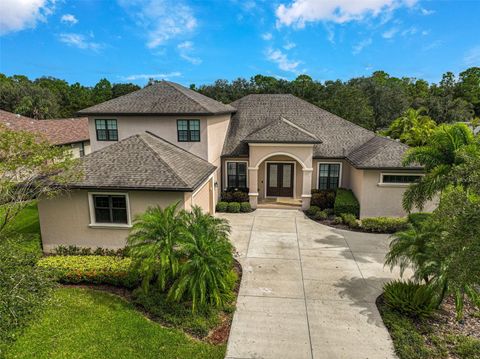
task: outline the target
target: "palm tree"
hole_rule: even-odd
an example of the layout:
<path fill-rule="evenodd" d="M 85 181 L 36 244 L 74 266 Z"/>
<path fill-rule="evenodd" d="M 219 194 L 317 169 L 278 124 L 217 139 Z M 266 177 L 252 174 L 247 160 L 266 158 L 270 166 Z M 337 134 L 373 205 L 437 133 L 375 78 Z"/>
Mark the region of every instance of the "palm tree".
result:
<path fill-rule="evenodd" d="M 404 166 L 418 164 L 424 167 L 425 175 L 417 182 L 411 185 L 405 192 L 403 199 L 403 206 L 408 212 L 414 207 L 423 208 L 426 201 L 431 200 L 438 194 L 448 186 L 452 184 L 452 180 L 450 174 L 454 167 L 463 163 L 462 154 L 468 146 L 475 147 L 478 145 L 472 132 L 466 124 L 454 124 L 452 125 L 442 125 L 437 128 L 424 146 L 412 148 L 408 151 L 404 160 Z"/>
<path fill-rule="evenodd" d="M 207 303 L 218 308 L 231 299 L 231 293 L 236 280 L 236 274 L 232 271 L 233 259 L 233 248 L 228 238 L 230 231 L 229 223 L 224 219 L 214 217 L 209 214 L 202 213 L 200 207 L 193 207 L 191 213 L 184 213 L 186 225 L 182 242 L 179 250 L 182 254 L 182 261 L 178 275 L 169 291 L 168 298 L 175 301 L 188 300 L 192 302 L 192 310 L 194 311 L 199 307 L 204 307 Z"/>
<path fill-rule="evenodd" d="M 179 266 L 179 255 L 175 248 L 178 244 L 183 234 L 185 226 L 183 214 L 177 211 L 178 203 L 169 206 L 164 209 L 157 207 L 150 208 L 144 213 L 136 218 L 131 232 L 127 240 L 129 251 L 143 279 L 144 288 L 147 290 L 152 282 L 156 282 L 163 291 L 168 281 L 173 279 L 177 274 Z"/>
<path fill-rule="evenodd" d="M 427 115 L 425 115 L 427 109 L 423 108 L 416 109 L 409 108 L 398 118 L 391 123 L 388 130 L 384 132 L 384 134 L 393 138 L 398 139 L 411 146 L 419 146 L 424 145 L 433 132 L 436 127 L 436 123 Z"/>

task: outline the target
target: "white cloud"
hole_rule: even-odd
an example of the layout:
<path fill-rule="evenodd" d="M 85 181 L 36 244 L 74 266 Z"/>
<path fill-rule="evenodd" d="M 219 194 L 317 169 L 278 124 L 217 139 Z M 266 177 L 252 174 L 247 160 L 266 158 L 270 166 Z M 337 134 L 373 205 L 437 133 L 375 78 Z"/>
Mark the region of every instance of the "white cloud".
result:
<path fill-rule="evenodd" d="M 136 23 L 146 30 L 147 36 L 147 46 L 150 48 L 155 48 L 163 44 L 167 41 L 171 39 L 193 31 L 197 26 L 197 21 L 193 14 L 192 10 L 189 6 L 185 5 L 178 1 L 168 0 L 138 0 L 134 1 L 128 0 L 118 0 L 119 4 L 132 16 Z"/>
<path fill-rule="evenodd" d="M 434 10 L 424 9 L 426 8 L 421 8 L 420 10 L 422 14 L 423 15 L 427 16 L 432 14 L 436 12 Z"/>
<path fill-rule="evenodd" d="M 423 51 L 429 51 L 437 48 L 444 44 L 442 40 L 436 40 L 427 45 L 422 48 Z"/>
<path fill-rule="evenodd" d="M 391 39 L 397 34 L 398 30 L 397 28 L 392 28 L 392 29 L 385 31 L 382 35 L 383 38 L 387 39 Z"/>
<path fill-rule="evenodd" d="M 87 49 L 96 51 L 102 48 L 103 46 L 104 45 L 89 40 L 87 37 L 81 34 L 75 33 L 63 33 L 59 35 L 60 37 L 60 41 L 67 44 L 68 45 L 76 47 L 82 49 Z"/>
<path fill-rule="evenodd" d="M 69 24 L 73 25 L 79 22 L 78 21 L 74 15 L 70 14 L 63 14 L 61 18 L 61 22 L 65 23 L 69 23 Z"/>
<path fill-rule="evenodd" d="M 296 44 L 292 42 L 288 42 L 282 47 L 286 50 L 289 50 L 294 48 L 295 46 L 296 48 Z"/>
<path fill-rule="evenodd" d="M 464 57 L 464 63 L 469 66 L 479 66 L 480 62 L 480 46 L 476 46 L 467 51 L 467 52 Z"/>
<path fill-rule="evenodd" d="M 273 35 L 271 33 L 267 32 L 268 33 L 263 33 L 261 36 L 263 40 L 268 41 L 272 39 L 273 37 Z"/>
<path fill-rule="evenodd" d="M 280 69 L 287 72 L 292 72 L 296 74 L 300 73 L 298 67 L 301 63 L 301 61 L 295 61 L 289 60 L 287 55 L 278 49 L 273 49 L 269 48 L 266 52 L 266 56 L 268 60 L 273 62 L 277 64 Z"/>
<path fill-rule="evenodd" d="M 55 0 L 0 0 L 0 35 L 18 31 L 29 28 L 34 28 L 38 22 L 46 22 L 47 16 L 52 14 L 54 10 Z"/>
<path fill-rule="evenodd" d="M 277 26 L 285 25 L 303 28 L 307 22 L 329 21 L 337 23 L 345 23 L 345 22 L 362 20 L 367 17 L 375 17 L 382 14 L 389 13 L 402 6 L 411 7 L 419 0 L 323 0 L 293 0 L 293 2 L 287 5 L 283 4 L 279 5 L 276 10 L 277 22 Z"/>
<path fill-rule="evenodd" d="M 202 61 L 201 59 L 197 57 L 191 56 L 191 52 L 195 49 L 194 48 L 193 42 L 189 41 L 185 41 L 177 45 L 177 48 L 179 52 L 181 58 L 195 65 L 199 65 Z"/>
<path fill-rule="evenodd" d="M 170 72 L 172 73 L 167 73 L 147 74 L 137 74 L 120 77 L 126 81 L 147 80 L 152 78 L 153 79 L 163 79 L 168 80 L 169 78 L 176 77 L 180 77 L 182 74 L 179 72 Z"/>
<path fill-rule="evenodd" d="M 408 28 L 402 31 L 401 35 L 404 36 L 406 36 L 415 35 L 418 31 L 419 30 L 415 27 L 412 27 Z"/>
<path fill-rule="evenodd" d="M 325 30 L 326 28 L 327 35 L 327 39 L 330 43 L 335 44 L 335 33 L 333 28 L 334 27 L 327 24 L 324 24 Z"/>
<path fill-rule="evenodd" d="M 353 54 L 358 54 L 366 47 L 372 44 L 372 39 L 370 38 L 363 40 L 354 46 L 353 47 Z"/>

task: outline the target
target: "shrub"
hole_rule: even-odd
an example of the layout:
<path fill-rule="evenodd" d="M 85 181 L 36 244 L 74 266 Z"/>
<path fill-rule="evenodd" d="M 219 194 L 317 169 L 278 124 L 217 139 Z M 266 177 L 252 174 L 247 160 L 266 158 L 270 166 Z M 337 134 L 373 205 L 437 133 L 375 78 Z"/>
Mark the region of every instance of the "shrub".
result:
<path fill-rule="evenodd" d="M 221 193 L 221 200 L 225 202 L 249 202 L 249 199 L 248 192 L 236 189 L 231 190 L 225 191 Z"/>
<path fill-rule="evenodd" d="M 314 214 L 313 218 L 317 220 L 324 220 L 328 218 L 328 214 L 324 211 L 318 211 Z"/>
<path fill-rule="evenodd" d="M 78 247 L 73 245 L 67 246 L 63 246 L 61 245 L 54 248 L 54 254 L 59 255 L 67 256 L 72 255 L 80 255 L 84 256 L 88 255 L 107 256 L 111 256 L 124 257 L 128 256 L 126 248 L 114 249 L 110 249 L 98 247 L 96 249 L 92 249 L 87 247 Z"/>
<path fill-rule="evenodd" d="M 368 218 L 363 218 L 361 221 L 361 227 L 365 230 L 371 232 L 390 233 L 394 233 L 406 229 L 408 222 L 406 218 L 382 217 L 372 217 Z"/>
<path fill-rule="evenodd" d="M 418 226 L 424 222 L 429 218 L 431 217 L 431 213 L 423 212 L 420 212 L 416 213 L 410 213 L 407 218 L 408 218 L 408 221 L 414 226 Z"/>
<path fill-rule="evenodd" d="M 216 211 L 219 212 L 226 212 L 228 207 L 228 202 L 221 201 L 217 203 L 216 207 Z"/>
<path fill-rule="evenodd" d="M 246 213 L 251 212 L 252 210 L 252 208 L 249 202 L 244 202 L 240 203 L 241 208 L 240 209 L 241 212 Z"/>
<path fill-rule="evenodd" d="M 109 256 L 96 256 L 90 255 L 86 256 L 76 255 L 74 256 L 50 256 L 42 258 L 38 261 L 38 266 L 51 272 L 59 282 L 76 284 L 80 283 L 109 284 L 119 286 L 124 286 L 130 288 L 134 287 L 138 282 L 135 272 L 131 270 L 131 264 L 132 262 L 130 258 L 121 258 Z"/>
<path fill-rule="evenodd" d="M 336 195 L 334 206 L 334 211 L 335 215 L 339 216 L 343 213 L 351 213 L 357 218 L 359 217 L 360 209 L 359 203 L 352 191 L 347 189 L 339 188 Z"/>
<path fill-rule="evenodd" d="M 317 206 L 312 205 L 311 207 L 306 210 L 306 214 L 313 217 L 318 212 L 322 210 Z"/>
<path fill-rule="evenodd" d="M 359 226 L 358 222 L 355 216 L 356 215 L 354 215 L 350 213 L 343 213 L 339 216 L 342 218 L 344 224 L 345 224 L 352 228 L 358 228 Z"/>
<path fill-rule="evenodd" d="M 312 190 L 312 193 L 311 204 L 318 207 L 323 210 L 329 208 L 333 208 L 335 201 L 335 196 L 336 198 L 335 191 L 333 190 Z"/>
<path fill-rule="evenodd" d="M 232 213 L 239 213 L 240 211 L 241 206 L 240 203 L 236 202 L 230 202 L 228 205 L 227 212 Z"/>
<path fill-rule="evenodd" d="M 399 312 L 412 317 L 428 317 L 432 315 L 436 307 L 436 300 L 433 289 L 425 285 L 417 284 L 411 281 L 404 282 L 402 281 L 393 281 L 386 284 L 383 289 L 384 291 L 384 297 L 386 305 Z"/>
<path fill-rule="evenodd" d="M 24 238 L 20 237 L 10 238 L 1 237 L 0 242 L 0 358 L 2 355 L 2 347 L 14 339 L 17 331 L 26 325 L 38 308 L 48 299 L 50 290 L 54 283 L 48 273 L 35 265 L 38 259 L 39 255 L 36 251 L 27 249 L 21 243 Z"/>
<path fill-rule="evenodd" d="M 343 222 L 342 218 L 339 216 L 335 216 L 333 221 L 335 225 L 336 224 L 342 224 Z"/>

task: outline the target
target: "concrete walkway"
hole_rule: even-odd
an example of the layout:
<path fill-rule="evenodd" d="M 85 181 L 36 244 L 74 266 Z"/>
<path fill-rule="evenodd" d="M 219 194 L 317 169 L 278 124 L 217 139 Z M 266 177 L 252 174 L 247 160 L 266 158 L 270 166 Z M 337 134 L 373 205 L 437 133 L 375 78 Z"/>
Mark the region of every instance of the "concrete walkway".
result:
<path fill-rule="evenodd" d="M 299 210 L 259 209 L 251 214 L 218 214 L 230 221 L 232 228 L 232 239 L 237 251 L 237 256 L 243 268 L 243 277 L 227 349 L 227 358 L 235 359 L 252 358 L 370 358 L 395 358 L 391 340 L 375 305 L 375 299 L 380 294 L 383 283 L 398 276 L 398 272 L 392 273 L 382 265 L 388 245 L 387 235 L 378 235 L 336 230 L 309 220 Z"/>

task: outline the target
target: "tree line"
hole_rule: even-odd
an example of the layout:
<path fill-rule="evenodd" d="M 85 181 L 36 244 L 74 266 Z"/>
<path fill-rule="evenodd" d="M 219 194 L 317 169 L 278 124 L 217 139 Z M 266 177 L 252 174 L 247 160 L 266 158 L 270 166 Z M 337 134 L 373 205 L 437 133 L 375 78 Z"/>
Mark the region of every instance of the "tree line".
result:
<path fill-rule="evenodd" d="M 426 114 L 437 123 L 449 123 L 461 121 L 469 121 L 475 117 L 480 117 L 480 67 L 472 67 L 456 75 L 451 72 L 445 73 L 439 83 L 430 83 L 422 79 L 404 77 L 400 78 L 392 76 L 383 71 L 378 71 L 367 77 L 358 77 L 345 81 L 340 80 L 320 82 L 307 75 L 300 75 L 295 79 L 290 81 L 269 76 L 257 75 L 249 79 L 239 78 L 232 81 L 218 80 L 211 84 L 197 86 L 192 84 L 190 88 L 224 103 L 229 103 L 249 94 L 265 93 L 274 94 L 290 93 L 359 125 L 375 131 L 386 128 L 409 108 L 424 109 Z M 0 73 L 0 108 L 9 111 L 40 119 L 48 118 L 71 117 L 78 110 L 128 93 L 140 89 L 138 85 L 130 83 L 111 83 L 106 78 L 102 79 L 93 87 L 84 86 L 79 83 L 70 84 L 65 81 L 51 77 L 42 77 L 32 81 L 23 75 L 6 76 Z M 154 83 L 153 78 L 146 86 Z"/>

